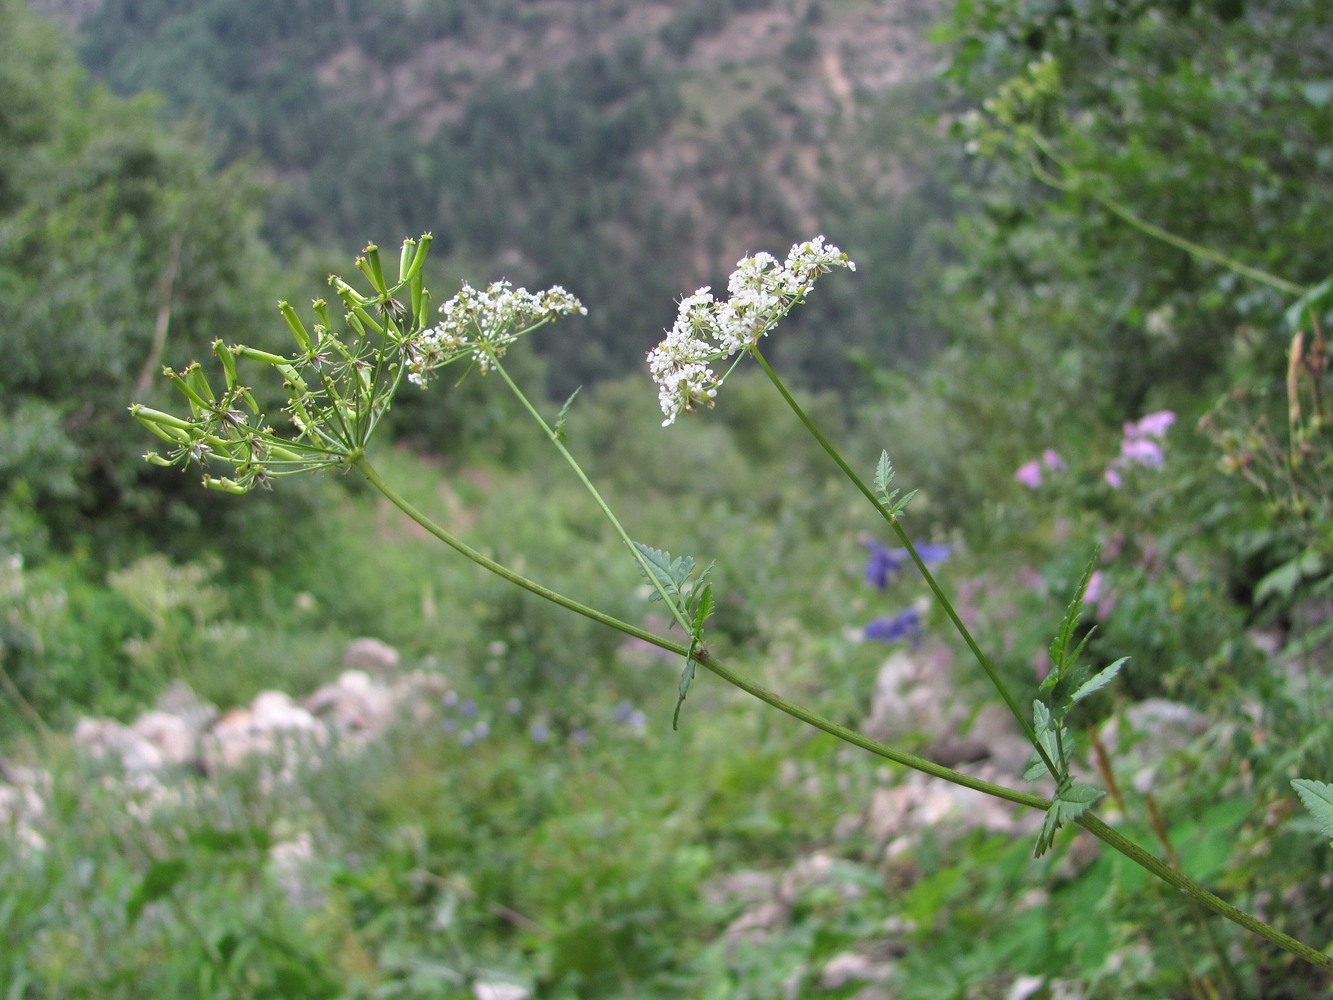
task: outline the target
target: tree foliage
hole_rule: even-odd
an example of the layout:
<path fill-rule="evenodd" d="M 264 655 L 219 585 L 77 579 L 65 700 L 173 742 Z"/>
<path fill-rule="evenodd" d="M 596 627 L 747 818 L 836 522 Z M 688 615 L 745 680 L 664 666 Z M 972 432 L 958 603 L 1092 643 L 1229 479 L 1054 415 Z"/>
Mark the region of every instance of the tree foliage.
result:
<path fill-rule="evenodd" d="M 0 545 L 32 554 L 43 550 L 133 543 L 146 532 L 169 546 L 174 532 L 186 533 L 226 515 L 188 482 L 145 466 L 125 408 L 131 396 L 157 399 L 164 351 L 203 354 L 216 336 L 261 341 L 275 324 L 261 278 L 271 265 L 256 238 L 257 188 L 242 169 L 213 174 L 205 149 L 180 130 L 169 132 L 153 123 L 155 103 L 146 97 L 123 101 L 90 84 L 52 27 L 29 16 L 18 0 L 5 0 L 0 5 L 0 299 L 6 303 L 6 363 L 0 371 Z"/>
<path fill-rule="evenodd" d="M 946 350 L 927 376 L 932 425 L 900 455 L 905 468 L 928 468 L 952 499 L 951 515 L 978 508 L 990 483 L 1001 481 L 1026 459 L 1033 439 L 1075 450 L 1099 430 L 1161 407 L 1200 413 L 1228 383 L 1281 369 L 1289 335 L 1281 317 L 1300 291 L 1326 277 L 1333 254 L 1333 230 L 1327 225 L 1333 166 L 1333 59 L 1326 5 L 1305 0 L 1276 3 L 1070 3 L 1063 0 L 963 0 L 937 34 L 947 53 L 945 122 L 953 122 L 962 181 L 957 187 L 950 262 L 926 296 L 926 311 L 948 335 Z M 1218 257 L 1270 274 L 1275 281 L 1254 280 Z M 1183 240 L 1209 253 L 1189 252 Z"/>

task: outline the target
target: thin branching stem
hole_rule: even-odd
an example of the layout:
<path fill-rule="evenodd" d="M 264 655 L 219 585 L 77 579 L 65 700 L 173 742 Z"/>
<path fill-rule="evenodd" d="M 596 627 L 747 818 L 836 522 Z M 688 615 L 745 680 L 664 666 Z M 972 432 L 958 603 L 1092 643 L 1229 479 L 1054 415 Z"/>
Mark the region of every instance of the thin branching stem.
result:
<path fill-rule="evenodd" d="M 1223 900 L 1115 830 L 1089 811 L 1074 820 L 1083 828 L 1164 882 L 1184 893 L 1212 912 L 1237 924 L 1318 967 L 1333 972 L 1333 959 Z M 997 689 L 1052 773 L 1056 773 L 1055 766 L 1036 739 L 1032 728 L 999 678 L 993 666 L 981 650 L 926 566 L 897 518 L 892 516 L 868 486 L 847 463 L 800 406 L 756 346 L 749 349 L 783 397 L 809 431 L 849 479 L 883 516 L 908 552 L 942 608 Z"/>
<path fill-rule="evenodd" d="M 1053 775 L 1060 772 L 1037 740 L 1033 729 L 1020 707 L 999 676 L 997 670 L 975 640 L 923 560 L 897 517 L 891 514 L 872 490 L 846 461 L 799 404 L 756 345 L 749 350 L 800 421 L 844 474 L 869 501 L 885 520 L 903 545 L 937 601 L 1020 725 L 1027 739 L 1034 746 Z"/>
<path fill-rule="evenodd" d="M 1091 812 L 1086 812 L 1073 821 L 1162 881 L 1184 893 L 1210 911 L 1231 921 L 1311 964 L 1333 974 L 1333 958 L 1286 934 L 1229 903 L 1204 888 L 1107 824 Z"/>
<path fill-rule="evenodd" d="M 1004 800 L 1044 811 L 1051 804 L 1048 799 L 981 780 L 907 752 L 879 743 L 789 701 L 728 667 L 704 649 L 695 651 L 695 661 L 722 679 L 771 706 L 834 737 L 898 764 Z M 474 549 L 437 524 L 389 485 L 361 454 L 349 462 L 395 506 L 434 537 L 471 561 L 519 587 L 560 606 L 622 633 L 683 657 L 689 655 L 689 646 L 666 639 L 565 596 L 523 576 Z"/>
<path fill-rule="evenodd" d="M 632 554 L 641 571 L 671 612 L 672 616 L 687 635 L 693 631 L 684 609 L 671 599 L 657 573 L 653 572 L 642 553 L 635 544 L 611 509 L 572 454 L 567 449 L 559 433 L 549 425 L 514 381 L 496 357 L 492 355 L 490 365 L 502 378 L 551 443 L 559 452 Z"/>
<path fill-rule="evenodd" d="M 1050 800 L 971 777 L 916 755 L 879 743 L 791 702 L 723 664 L 705 649 L 695 652 L 695 661 L 722 679 L 767 704 L 838 739 L 903 766 L 1006 801 L 1044 811 L 1051 806 Z M 1123 835 L 1091 813 L 1083 813 L 1074 822 L 1164 882 L 1191 897 L 1213 913 L 1220 915 L 1317 967 L 1333 973 L 1333 959 L 1221 899 Z M 361 454 L 351 458 L 351 464 L 394 505 L 426 531 L 473 562 L 521 588 L 576 613 L 679 656 L 689 655 L 688 646 L 659 636 L 553 591 L 515 572 L 475 550 L 442 528 L 393 489 Z"/>
<path fill-rule="evenodd" d="M 1206 260 L 1249 279 L 1268 286 L 1286 294 L 1299 296 L 1305 294 L 1308 289 L 1171 232 L 1142 218 L 1115 199 L 1086 185 L 1057 176 L 1047 171 L 1034 156 L 1028 161 L 1035 177 L 1041 182 L 1058 190 L 1088 197 L 1143 234 L 1181 250 L 1199 259 Z M 1081 179 L 1079 172 L 1056 153 L 1051 143 L 1038 133 L 1032 131 L 1031 138 L 1034 148 L 1066 174 Z"/>

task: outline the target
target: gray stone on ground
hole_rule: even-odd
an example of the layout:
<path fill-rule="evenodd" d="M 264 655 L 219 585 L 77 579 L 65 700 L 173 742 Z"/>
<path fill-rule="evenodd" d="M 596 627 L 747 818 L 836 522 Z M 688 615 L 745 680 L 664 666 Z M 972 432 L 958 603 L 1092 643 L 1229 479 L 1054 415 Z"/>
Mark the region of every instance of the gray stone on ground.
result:
<path fill-rule="evenodd" d="M 368 674 L 382 676 L 391 674 L 397 670 L 400 662 L 400 655 L 395 648 L 378 639 L 370 637 L 362 637 L 351 640 L 345 648 L 342 661 L 343 667 L 347 670 L 363 671 Z"/>

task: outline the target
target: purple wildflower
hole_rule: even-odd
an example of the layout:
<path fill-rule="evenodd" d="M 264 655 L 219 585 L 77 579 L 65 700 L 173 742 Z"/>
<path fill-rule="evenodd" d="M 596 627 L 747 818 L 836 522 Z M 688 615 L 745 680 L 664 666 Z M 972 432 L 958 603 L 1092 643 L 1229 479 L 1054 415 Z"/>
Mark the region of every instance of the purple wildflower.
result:
<path fill-rule="evenodd" d="M 612 717 L 615 722 L 622 723 L 627 721 L 634 711 L 632 703 L 627 700 L 623 700 L 617 704 L 612 713 Z"/>
<path fill-rule="evenodd" d="M 1053 449 L 1047 448 L 1042 455 L 1042 461 L 1046 468 L 1054 472 L 1058 472 L 1066 470 L 1068 466 L 1066 462 L 1060 454 Z"/>
<path fill-rule="evenodd" d="M 1102 580 L 1103 578 L 1101 570 L 1096 570 L 1090 576 L 1084 593 L 1083 600 L 1085 604 L 1094 604 L 1099 600 L 1101 593 Z"/>
<path fill-rule="evenodd" d="M 880 590 L 886 589 L 889 578 L 897 574 L 908 560 L 905 549 L 892 549 L 877 541 L 870 540 L 863 543 L 869 552 L 865 573 L 865 578 L 868 583 Z"/>
<path fill-rule="evenodd" d="M 1115 599 L 1109 588 L 1105 586 L 1102 572 L 1099 568 L 1092 574 L 1084 595 L 1084 604 L 1092 607 L 1095 617 L 1099 620 L 1105 620 L 1115 608 Z"/>
<path fill-rule="evenodd" d="M 1126 422 L 1123 426 L 1124 437 L 1121 443 L 1121 455 L 1107 466 L 1104 478 L 1108 484 L 1117 489 L 1123 484 L 1120 470 L 1128 465 L 1135 464 L 1150 468 L 1159 468 L 1164 462 L 1163 450 L 1158 442 L 1177 418 L 1172 411 L 1162 410 L 1148 414 L 1134 422 Z"/>
<path fill-rule="evenodd" d="M 1015 479 L 1030 489 L 1035 489 L 1040 486 L 1042 476 L 1040 460 L 1035 459 L 1025 463 L 1017 469 L 1014 475 Z"/>
<path fill-rule="evenodd" d="M 1122 441 L 1121 450 L 1121 455 L 1124 460 L 1151 468 L 1160 467 L 1164 461 L 1161 447 L 1156 441 L 1145 438 L 1127 438 Z"/>
<path fill-rule="evenodd" d="M 906 639 L 910 641 L 914 648 L 919 645 L 922 632 L 920 613 L 915 607 L 911 607 L 893 616 L 877 619 L 867 624 L 863 630 L 863 638 L 867 640 L 876 640 L 890 643 Z"/>
<path fill-rule="evenodd" d="M 1148 437 L 1161 438 L 1176 419 L 1176 415 L 1171 411 L 1164 410 L 1148 414 L 1133 423 L 1125 423 L 1124 428 L 1125 437 L 1130 439 Z"/>
<path fill-rule="evenodd" d="M 530 737 L 534 742 L 543 743 L 547 741 L 550 737 L 550 731 L 547 725 L 539 720 L 531 724 L 529 732 Z"/>
<path fill-rule="evenodd" d="M 890 548 L 877 541 L 870 540 L 863 543 L 870 553 L 865 572 L 866 581 L 880 590 L 886 590 L 889 579 L 911 563 L 911 557 L 906 548 Z M 946 545 L 936 545 L 920 543 L 915 546 L 919 557 L 928 565 L 945 561 L 951 554 L 951 548 Z"/>
<path fill-rule="evenodd" d="M 916 548 L 919 556 L 924 563 L 931 565 L 945 561 L 952 555 L 952 548 L 947 545 L 917 544 Z"/>

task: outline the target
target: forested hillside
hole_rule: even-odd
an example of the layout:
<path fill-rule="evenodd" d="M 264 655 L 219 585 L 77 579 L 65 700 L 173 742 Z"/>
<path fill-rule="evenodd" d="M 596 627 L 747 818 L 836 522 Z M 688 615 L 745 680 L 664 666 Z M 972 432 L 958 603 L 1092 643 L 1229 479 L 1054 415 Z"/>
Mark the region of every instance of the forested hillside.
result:
<path fill-rule="evenodd" d="M 923 1 L 838 3 L 753 0 L 627 3 L 622 0 L 463 3 L 449 0 L 364 6 L 307 2 L 282 5 L 212 0 L 179 3 L 108 2 L 62 8 L 91 73 L 122 94 L 151 90 L 165 95 L 170 116 L 195 115 L 223 163 L 250 159 L 273 189 L 264 232 L 277 249 L 300 244 L 353 247 L 432 230 L 454 274 L 502 274 L 519 283 L 562 283 L 593 303 L 586 336 L 552 356 L 553 384 L 559 391 L 636 366 L 661 329 L 648 304 L 687 292 L 756 246 L 794 241 L 813 227 L 855 229 L 853 251 L 884 262 L 880 285 L 899 301 L 846 318 L 838 345 L 821 339 L 801 360 L 812 383 L 847 385 L 851 348 L 871 349 L 881 360 L 926 357 L 920 321 L 901 307 L 910 285 L 899 276 L 919 233 L 897 217 L 939 211 L 944 188 L 928 185 L 921 161 L 930 59 L 923 43 L 935 6 Z"/>

